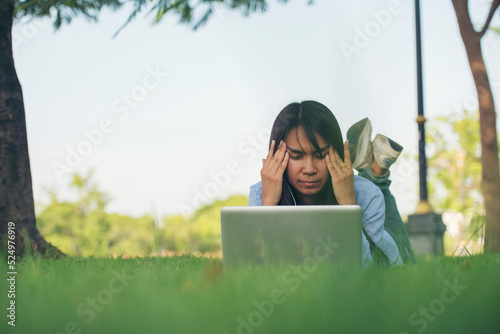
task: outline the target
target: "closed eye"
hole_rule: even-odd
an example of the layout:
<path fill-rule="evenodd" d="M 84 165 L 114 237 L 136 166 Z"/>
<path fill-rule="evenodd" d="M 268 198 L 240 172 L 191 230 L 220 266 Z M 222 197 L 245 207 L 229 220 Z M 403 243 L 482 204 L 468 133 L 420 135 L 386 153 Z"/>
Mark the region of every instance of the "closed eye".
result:
<path fill-rule="evenodd" d="M 302 158 L 304 156 L 302 155 L 298 155 L 296 156 L 290 155 L 290 158 L 293 160 L 298 160 Z M 326 158 L 326 155 L 316 155 L 315 158 L 322 160 Z"/>

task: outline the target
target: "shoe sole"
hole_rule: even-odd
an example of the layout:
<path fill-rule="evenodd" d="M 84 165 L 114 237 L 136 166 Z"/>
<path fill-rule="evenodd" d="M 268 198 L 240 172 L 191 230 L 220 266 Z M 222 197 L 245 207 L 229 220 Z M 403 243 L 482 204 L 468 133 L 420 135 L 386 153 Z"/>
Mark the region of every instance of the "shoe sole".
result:
<path fill-rule="evenodd" d="M 347 138 L 349 141 L 350 152 L 352 163 L 353 168 L 357 169 L 361 169 L 369 167 L 370 163 L 371 149 L 370 151 L 371 145 L 370 139 L 372 130 L 370 119 L 366 118 L 352 125 L 347 132 Z"/>

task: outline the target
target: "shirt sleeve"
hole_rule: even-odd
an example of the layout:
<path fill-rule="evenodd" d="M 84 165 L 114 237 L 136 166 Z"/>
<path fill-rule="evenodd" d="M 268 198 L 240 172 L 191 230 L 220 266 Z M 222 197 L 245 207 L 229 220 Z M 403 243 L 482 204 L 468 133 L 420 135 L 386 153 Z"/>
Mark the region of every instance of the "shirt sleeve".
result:
<path fill-rule="evenodd" d="M 370 181 L 360 176 L 354 176 L 354 187 L 357 204 L 362 208 L 362 223 L 364 229 L 374 243 L 377 244 L 382 240 L 384 231 L 385 211 L 385 203 L 383 195 L 380 189 Z"/>
<path fill-rule="evenodd" d="M 403 263 L 401 259 L 397 245 L 393 238 L 384 228 L 385 218 L 385 203 L 383 195 L 380 189 L 370 181 L 358 176 L 354 176 L 354 185 L 357 203 L 362 209 L 362 221 L 363 227 L 372 240 L 379 249 L 384 252 L 388 258 L 391 265 L 399 265 Z M 369 264 L 373 261 L 369 247 L 369 243 L 363 234 L 363 265 Z M 365 252 L 366 246 L 370 255 L 369 259 Z"/>
<path fill-rule="evenodd" d="M 389 265 L 401 265 L 404 263 L 401 258 L 399 252 L 399 250 L 396 243 L 393 238 L 388 232 L 384 230 L 383 237 L 382 239 L 377 246 L 387 255 L 389 261 Z"/>
<path fill-rule="evenodd" d="M 261 181 L 258 182 L 250 187 L 250 191 L 248 199 L 248 206 L 261 206 L 262 204 L 262 188 Z"/>
<path fill-rule="evenodd" d="M 363 267 L 367 267 L 371 265 L 373 262 L 372 253 L 371 255 L 370 247 L 369 243 L 365 236 L 363 232 L 361 233 L 362 237 L 362 263 Z"/>

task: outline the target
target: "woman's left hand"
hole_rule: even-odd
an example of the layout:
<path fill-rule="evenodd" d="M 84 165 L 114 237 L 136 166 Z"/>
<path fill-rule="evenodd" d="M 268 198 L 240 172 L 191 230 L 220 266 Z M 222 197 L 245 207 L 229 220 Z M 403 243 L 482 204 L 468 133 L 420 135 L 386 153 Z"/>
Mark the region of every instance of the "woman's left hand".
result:
<path fill-rule="evenodd" d="M 343 161 L 337 151 L 331 145 L 325 160 L 326 160 L 327 167 L 330 173 L 335 196 L 339 205 L 355 205 L 356 203 L 353 180 L 354 173 L 352 167 L 349 149 L 349 143 L 347 140 L 344 145 L 344 155 L 345 161 Z"/>

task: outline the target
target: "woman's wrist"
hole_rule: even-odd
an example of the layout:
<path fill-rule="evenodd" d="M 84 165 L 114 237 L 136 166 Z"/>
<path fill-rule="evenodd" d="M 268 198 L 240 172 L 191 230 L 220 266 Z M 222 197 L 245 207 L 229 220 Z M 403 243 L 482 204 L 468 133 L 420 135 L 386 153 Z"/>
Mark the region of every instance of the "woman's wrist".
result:
<path fill-rule="evenodd" d="M 342 200 L 338 201 L 339 205 L 357 205 L 356 198 L 352 198 L 347 200 Z"/>
<path fill-rule="evenodd" d="M 262 206 L 273 206 L 277 205 L 277 203 L 273 203 L 268 201 L 264 201 L 263 199 L 262 204 Z"/>

